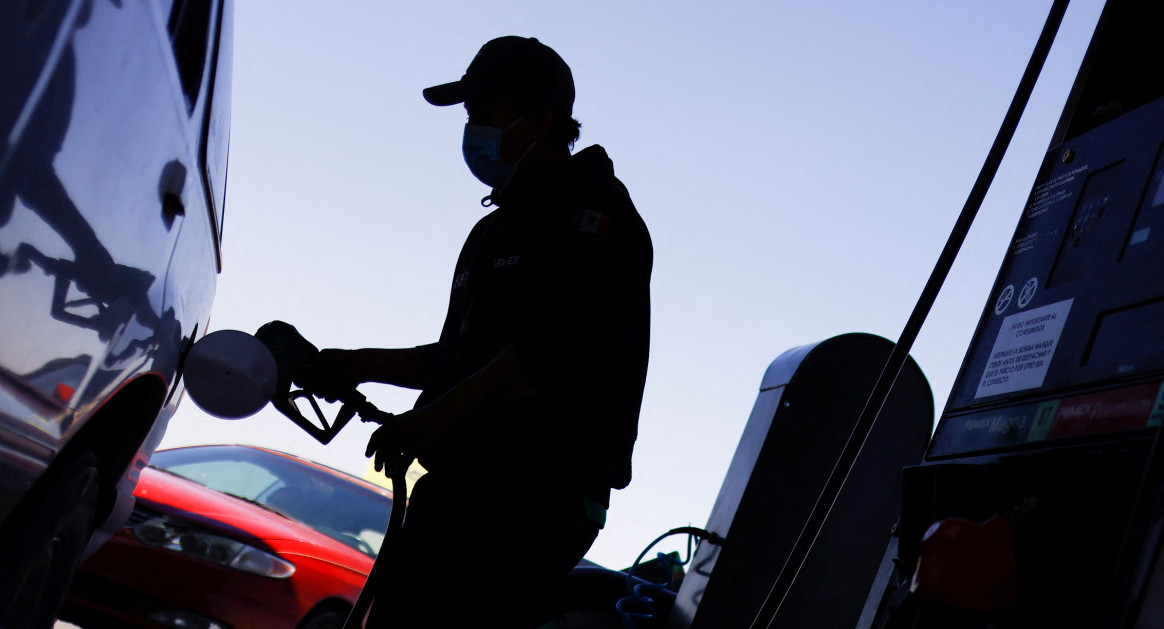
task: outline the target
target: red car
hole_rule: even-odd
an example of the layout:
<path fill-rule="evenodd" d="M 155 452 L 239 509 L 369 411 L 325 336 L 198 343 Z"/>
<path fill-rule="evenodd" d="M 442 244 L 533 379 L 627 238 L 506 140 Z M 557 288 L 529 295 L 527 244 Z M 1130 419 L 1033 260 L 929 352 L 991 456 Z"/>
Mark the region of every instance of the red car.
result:
<path fill-rule="evenodd" d="M 225 445 L 188 447 L 156 452 L 134 492 L 138 503 L 128 524 L 81 567 L 61 618 L 83 627 L 135 626 L 192 629 L 339 628 L 358 595 L 381 544 L 392 504 L 391 492 L 347 474 L 285 453 L 247 446 Z"/>

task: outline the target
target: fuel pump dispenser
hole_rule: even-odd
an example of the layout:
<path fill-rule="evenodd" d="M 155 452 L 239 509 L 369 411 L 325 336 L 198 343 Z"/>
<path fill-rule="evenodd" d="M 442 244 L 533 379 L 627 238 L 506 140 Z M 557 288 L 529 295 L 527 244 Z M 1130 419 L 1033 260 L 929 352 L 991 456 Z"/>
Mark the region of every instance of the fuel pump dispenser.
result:
<path fill-rule="evenodd" d="M 885 628 L 960 627 L 1164 627 L 1164 570 L 1157 570 L 1164 527 L 1162 425 L 1164 418 L 1164 231 L 1164 74 L 1158 27 L 1164 22 L 1164 5 L 1140 0 L 1110 0 L 1106 5 L 941 418 L 922 463 L 904 469 L 902 516 L 858 626 Z"/>
<path fill-rule="evenodd" d="M 700 544 L 680 588 L 666 625 L 667 629 L 747 627 L 765 602 L 766 595 L 792 550 L 848 439 L 894 343 L 870 334 L 845 334 L 785 352 L 767 368 L 752 412 L 705 528 L 727 539 L 722 545 Z M 878 569 L 881 552 L 900 508 L 900 468 L 920 461 L 933 425 L 934 407 L 930 387 L 917 364 L 908 360 L 842 491 L 821 526 L 816 540 L 774 621 L 778 627 L 851 627 L 861 613 L 861 602 Z"/>

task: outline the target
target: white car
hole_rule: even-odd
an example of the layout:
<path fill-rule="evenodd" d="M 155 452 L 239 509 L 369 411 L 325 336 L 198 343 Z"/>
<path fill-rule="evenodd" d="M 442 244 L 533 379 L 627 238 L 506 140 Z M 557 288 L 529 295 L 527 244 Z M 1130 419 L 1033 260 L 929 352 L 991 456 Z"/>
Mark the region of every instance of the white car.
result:
<path fill-rule="evenodd" d="M 229 130 L 232 0 L 6 0 L 0 6 L 0 284 L 0 540 L 0 625 L 9 629 L 50 625 L 78 562 L 121 526 L 133 506 L 132 489 L 181 397 L 180 370 L 184 350 L 205 331 L 219 269 Z"/>

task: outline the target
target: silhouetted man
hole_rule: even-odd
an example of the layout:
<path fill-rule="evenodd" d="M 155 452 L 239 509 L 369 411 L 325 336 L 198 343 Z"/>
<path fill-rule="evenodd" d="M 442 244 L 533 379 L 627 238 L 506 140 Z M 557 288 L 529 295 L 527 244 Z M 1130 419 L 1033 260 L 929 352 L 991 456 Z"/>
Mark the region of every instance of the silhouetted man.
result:
<path fill-rule="evenodd" d="M 649 283 L 653 251 L 648 232 L 604 150 L 598 145 L 570 154 L 581 125 L 572 118 L 574 87 L 570 69 L 554 51 L 532 38 L 502 37 L 485 44 L 460 80 L 423 90 L 425 99 L 438 107 L 464 103 L 468 116 L 462 148 L 469 170 L 492 190 L 483 203 L 494 208 L 472 230 L 456 264 L 446 322 L 437 343 L 409 349 L 326 350 L 320 358 L 338 374 L 358 382 L 381 382 L 423 390 L 415 407 L 377 430 L 367 448 L 380 468 L 399 450 L 415 454 L 429 472 L 416 483 L 388 587 L 377 593 L 369 627 L 533 627 L 536 605 L 586 553 L 604 522 L 611 489 L 627 486 L 647 365 L 649 338 Z"/>

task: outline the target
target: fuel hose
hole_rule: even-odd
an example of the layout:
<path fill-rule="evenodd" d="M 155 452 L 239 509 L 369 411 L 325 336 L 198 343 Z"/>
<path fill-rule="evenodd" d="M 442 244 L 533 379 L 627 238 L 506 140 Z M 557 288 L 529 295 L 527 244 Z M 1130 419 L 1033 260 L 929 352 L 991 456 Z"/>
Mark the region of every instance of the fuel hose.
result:
<path fill-rule="evenodd" d="M 384 540 L 359 596 L 343 625 L 343 629 L 360 629 L 377 593 L 381 591 L 382 585 L 389 577 L 389 572 L 393 557 L 399 544 L 399 533 L 403 525 L 407 507 L 408 491 L 406 483 L 406 475 L 413 457 L 401 456 L 391 474 L 393 496 L 393 500 Z"/>

